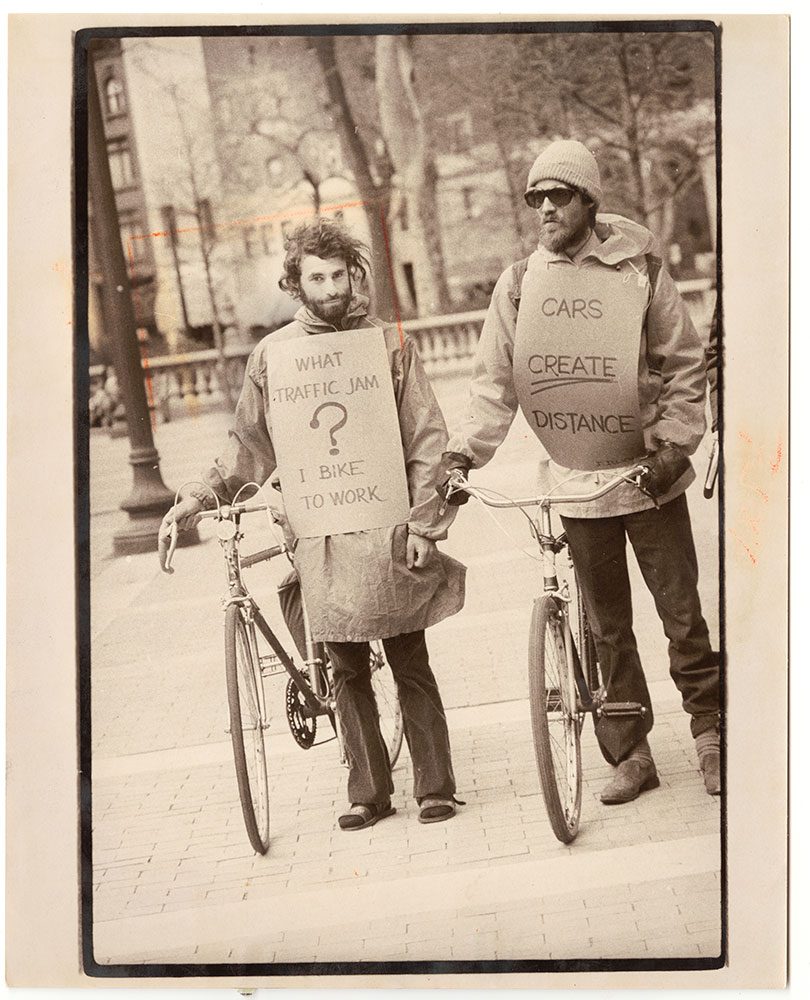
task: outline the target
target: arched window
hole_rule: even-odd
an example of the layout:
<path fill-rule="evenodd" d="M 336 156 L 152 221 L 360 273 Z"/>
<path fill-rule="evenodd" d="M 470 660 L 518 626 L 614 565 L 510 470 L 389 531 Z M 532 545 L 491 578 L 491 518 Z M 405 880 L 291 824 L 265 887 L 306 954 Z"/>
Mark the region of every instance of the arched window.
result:
<path fill-rule="evenodd" d="M 105 86 L 105 96 L 107 113 L 111 115 L 122 113 L 125 108 L 124 89 L 122 84 L 116 77 L 112 76 L 107 79 Z"/>

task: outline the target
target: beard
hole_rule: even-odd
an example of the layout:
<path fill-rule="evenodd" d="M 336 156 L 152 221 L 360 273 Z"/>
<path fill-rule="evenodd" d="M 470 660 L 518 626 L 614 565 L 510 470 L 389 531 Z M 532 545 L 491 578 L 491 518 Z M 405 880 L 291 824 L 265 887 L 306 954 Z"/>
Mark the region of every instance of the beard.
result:
<path fill-rule="evenodd" d="M 325 322 L 337 325 L 343 320 L 347 312 L 352 296 L 351 290 L 347 290 L 344 294 L 334 298 L 324 299 L 309 296 L 301 290 L 301 301 L 314 315 Z"/>
<path fill-rule="evenodd" d="M 574 226 L 557 219 L 541 223 L 539 240 L 542 246 L 552 252 L 557 253 L 570 247 L 574 247 L 583 242 L 590 228 L 588 220 L 583 221 L 580 225 Z"/>

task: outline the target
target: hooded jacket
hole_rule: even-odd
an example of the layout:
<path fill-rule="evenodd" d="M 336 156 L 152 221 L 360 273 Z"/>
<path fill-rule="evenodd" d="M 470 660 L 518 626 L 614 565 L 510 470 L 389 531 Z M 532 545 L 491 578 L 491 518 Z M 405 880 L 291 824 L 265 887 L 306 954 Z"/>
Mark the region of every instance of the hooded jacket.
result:
<path fill-rule="evenodd" d="M 457 612 L 463 606 L 465 568 L 438 550 L 423 568 L 406 568 L 406 539 L 409 532 L 434 540 L 444 539 L 454 515 L 449 509 L 439 516 L 440 500 L 434 488 L 438 465 L 448 439 L 445 422 L 412 341 L 367 315 L 368 299 L 355 294 L 344 322 L 345 329 L 383 328 L 388 353 L 399 422 L 411 508 L 407 524 L 337 535 L 294 540 L 294 564 L 299 576 L 314 640 L 354 642 L 385 638 L 424 629 Z M 224 502 L 231 501 L 241 486 L 248 482 L 266 483 L 276 468 L 269 404 L 268 380 L 269 350 L 277 341 L 312 336 L 338 329 L 302 306 L 290 323 L 265 337 L 250 355 L 227 446 L 203 479 Z"/>
<path fill-rule="evenodd" d="M 670 275 L 662 268 L 648 300 L 639 334 L 638 389 L 645 448 L 653 453 L 664 440 L 676 445 L 691 456 L 705 433 L 705 378 L 704 347 Z M 468 456 L 474 469 L 486 465 L 506 436 L 519 406 L 511 374 L 520 290 L 515 288 L 512 267 L 502 273 L 494 289 L 475 356 L 467 418 L 450 440 L 448 450 Z M 604 267 L 615 271 L 648 274 L 646 254 L 653 250 L 653 236 L 646 228 L 618 215 L 599 215 L 593 236 L 573 258 L 538 247 L 529 259 L 529 266 L 577 268 L 585 295 L 589 270 Z M 582 472 L 554 462 L 540 445 L 539 489 L 543 495 L 559 485 L 565 494 L 588 494 L 623 470 L 617 469 Z M 623 515 L 652 507 L 655 503 L 635 487 L 623 484 L 597 501 L 586 504 L 560 504 L 555 510 L 570 517 L 599 517 Z M 691 466 L 658 502 L 666 503 L 684 492 L 696 476 Z M 542 346 L 542 328 L 537 332 L 538 346 Z"/>

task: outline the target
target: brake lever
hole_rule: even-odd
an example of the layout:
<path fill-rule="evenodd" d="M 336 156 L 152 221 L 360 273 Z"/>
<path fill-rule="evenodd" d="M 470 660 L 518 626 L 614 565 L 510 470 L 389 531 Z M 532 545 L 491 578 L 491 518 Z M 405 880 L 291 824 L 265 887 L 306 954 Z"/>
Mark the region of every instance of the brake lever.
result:
<path fill-rule="evenodd" d="M 649 474 L 651 470 L 645 466 L 641 466 L 635 477 L 630 477 L 630 481 L 643 493 L 652 500 L 656 509 L 660 509 L 660 505 L 657 497 L 650 492 L 643 484 L 643 478 Z"/>
<path fill-rule="evenodd" d="M 703 488 L 703 495 L 705 499 L 711 499 L 713 495 L 719 468 L 720 455 L 719 438 L 715 438 L 712 449 Z"/>
<path fill-rule="evenodd" d="M 171 566 L 171 562 L 178 543 L 178 539 L 179 529 L 176 521 L 173 521 L 170 530 L 170 542 L 166 557 L 165 566 L 166 572 L 171 574 L 175 571 Z"/>

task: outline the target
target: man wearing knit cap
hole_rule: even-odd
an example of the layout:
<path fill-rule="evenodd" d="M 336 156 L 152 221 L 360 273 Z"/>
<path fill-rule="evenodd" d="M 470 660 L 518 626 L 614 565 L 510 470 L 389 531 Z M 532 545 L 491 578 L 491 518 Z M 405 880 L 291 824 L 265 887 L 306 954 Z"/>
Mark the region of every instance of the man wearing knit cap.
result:
<path fill-rule="evenodd" d="M 540 462 L 540 489 L 544 494 L 563 485 L 564 494 L 588 494 L 618 473 L 643 463 L 650 469 L 642 491 L 627 482 L 594 502 L 559 506 L 597 648 L 608 703 L 635 703 L 639 708 L 631 715 L 601 715 L 596 734 L 604 755 L 617 769 L 600 797 L 607 804 L 625 803 L 660 784 L 647 737 L 653 725 L 653 709 L 632 626 L 631 594 L 625 543 L 629 539 L 669 641 L 670 674 L 682 695 L 707 793 L 721 793 L 719 659 L 711 647 L 697 592 L 698 569 L 685 493 L 695 476 L 689 459 L 705 433 L 705 375 L 703 347 L 671 277 L 652 254 L 653 236 L 647 229 L 621 216 L 596 214 L 602 195 L 599 169 L 593 154 L 578 141 L 556 141 L 542 151 L 529 172 L 525 200 L 537 213 L 540 229 L 539 246 L 528 259 L 505 270 L 495 286 L 477 350 L 466 419 L 450 439 L 437 489 L 452 503 L 465 503 L 468 494 L 448 491 L 449 473 L 485 466 L 504 439 L 519 407 L 543 446 Z"/>

